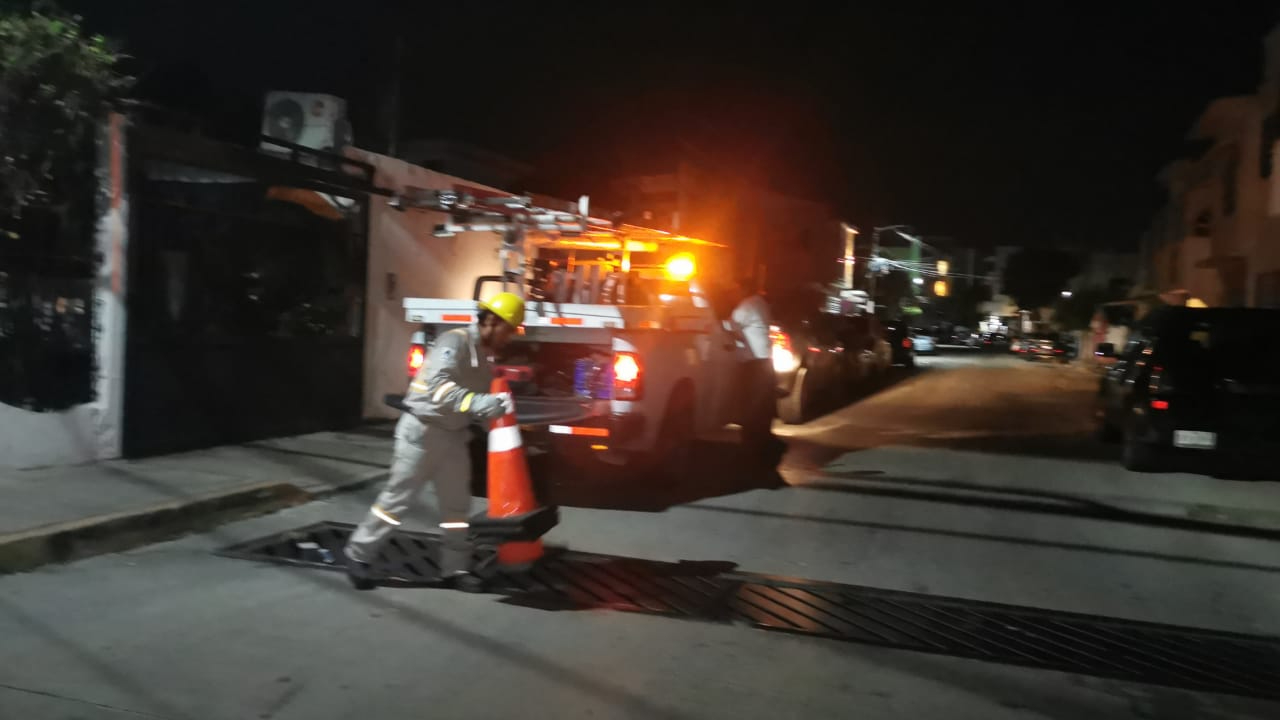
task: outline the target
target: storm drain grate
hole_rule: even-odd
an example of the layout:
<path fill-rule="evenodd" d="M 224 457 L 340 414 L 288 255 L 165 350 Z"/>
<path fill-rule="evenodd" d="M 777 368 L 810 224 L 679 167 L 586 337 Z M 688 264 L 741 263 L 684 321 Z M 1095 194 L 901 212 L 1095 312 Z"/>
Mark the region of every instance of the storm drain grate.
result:
<path fill-rule="evenodd" d="M 747 624 L 763 629 L 1123 680 L 1280 700 L 1280 639 L 1229 633 L 886 590 L 736 572 L 732 563 L 704 562 L 669 563 L 568 551 L 549 550 L 547 558 L 528 573 L 496 575 L 496 588 L 514 604 L 560 608 L 607 608 L 697 620 Z M 229 547 L 219 554 L 237 558 L 339 570 L 342 549 L 353 526 L 336 523 L 323 523 Z M 438 577 L 436 535 L 406 532 L 393 535 L 376 566 L 394 585 L 427 584 Z"/>

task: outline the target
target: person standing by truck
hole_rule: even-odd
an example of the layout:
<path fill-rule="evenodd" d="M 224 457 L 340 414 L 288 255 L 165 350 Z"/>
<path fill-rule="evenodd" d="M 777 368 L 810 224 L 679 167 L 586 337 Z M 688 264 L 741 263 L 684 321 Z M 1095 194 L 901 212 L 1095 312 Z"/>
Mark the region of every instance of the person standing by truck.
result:
<path fill-rule="evenodd" d="M 741 420 L 741 437 L 744 447 L 768 455 L 781 449 L 783 445 L 772 433 L 772 423 L 776 413 L 777 398 L 776 381 L 772 363 L 772 344 L 770 332 L 770 309 L 767 301 L 757 290 L 757 283 L 752 276 L 741 278 L 737 286 L 738 302 L 731 314 L 732 326 L 739 337 L 742 359 L 739 365 L 740 383 L 744 405 Z"/>
<path fill-rule="evenodd" d="M 500 418 L 513 406 L 509 393 L 489 394 L 493 373 L 490 358 L 505 347 L 525 318 L 524 301 L 520 296 L 505 291 L 479 304 L 476 325 L 448 331 L 437 339 L 427 359 L 413 379 L 403 402 L 405 411 L 397 425 L 389 481 L 360 525 L 355 529 L 345 549 L 348 577 L 355 588 L 368 591 L 377 585 L 370 566 L 424 485 L 433 481 L 438 502 L 443 540 L 440 561 L 442 584 L 473 592 L 483 589 L 483 581 L 471 574 L 472 550 L 469 535 L 471 458 L 468 451 L 469 423 Z"/>

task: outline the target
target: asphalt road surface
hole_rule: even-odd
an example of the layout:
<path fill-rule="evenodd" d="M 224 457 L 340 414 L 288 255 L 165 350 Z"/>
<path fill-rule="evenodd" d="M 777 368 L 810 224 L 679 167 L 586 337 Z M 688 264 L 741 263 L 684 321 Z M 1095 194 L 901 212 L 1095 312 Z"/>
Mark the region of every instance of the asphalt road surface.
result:
<path fill-rule="evenodd" d="M 322 520 L 356 521 L 374 494 L 369 490 L 222 527 L 212 533 L 0 579 L 0 718 L 186 718 L 203 720 L 462 717 L 653 718 L 1280 718 L 1280 704 L 752 629 L 606 610 L 568 611 L 521 606 L 496 596 L 407 588 L 355 593 L 338 574 L 217 557 L 212 552 L 231 543 Z M 690 480 L 676 485 L 562 474 L 544 489 L 562 508 L 562 522 L 546 540 L 578 550 L 660 561 L 709 561 L 751 572 L 1255 634 L 1280 635 L 1280 485 L 1221 481 L 1197 475 L 1136 475 L 1119 468 L 1116 450 L 1091 439 L 1094 376 L 1073 367 L 1031 365 L 1005 357 L 965 355 L 925 358 L 918 373 L 902 376 L 846 407 L 801 426 L 778 428 L 791 447 L 780 468 L 752 467 L 730 443 L 707 445 Z"/>

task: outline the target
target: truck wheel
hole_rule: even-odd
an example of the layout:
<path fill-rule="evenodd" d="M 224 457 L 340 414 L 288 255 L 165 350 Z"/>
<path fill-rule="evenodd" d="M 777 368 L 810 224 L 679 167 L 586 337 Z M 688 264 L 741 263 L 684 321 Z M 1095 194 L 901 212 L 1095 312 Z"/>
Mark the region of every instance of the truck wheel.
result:
<path fill-rule="evenodd" d="M 803 367 L 798 370 L 790 393 L 778 402 L 778 416 L 785 424 L 799 424 L 804 422 L 810 404 L 806 398 L 810 393 L 808 380 L 809 369 Z"/>
<path fill-rule="evenodd" d="M 1123 440 L 1122 459 L 1123 466 L 1130 471 L 1146 473 L 1159 472 L 1161 468 L 1157 448 L 1142 442 L 1137 437 L 1133 428 L 1130 426 L 1125 429 Z"/>
<path fill-rule="evenodd" d="M 663 481 L 676 482 L 683 480 L 688 474 L 692 464 L 695 439 L 694 409 L 692 400 L 693 390 L 686 385 L 678 388 L 672 393 L 659 434 L 655 455 L 650 464 Z"/>
<path fill-rule="evenodd" d="M 1101 410 L 1099 415 L 1098 424 L 1096 430 L 1096 436 L 1099 441 L 1110 444 L 1120 442 L 1123 438 L 1123 432 L 1107 419 L 1105 410 Z"/>

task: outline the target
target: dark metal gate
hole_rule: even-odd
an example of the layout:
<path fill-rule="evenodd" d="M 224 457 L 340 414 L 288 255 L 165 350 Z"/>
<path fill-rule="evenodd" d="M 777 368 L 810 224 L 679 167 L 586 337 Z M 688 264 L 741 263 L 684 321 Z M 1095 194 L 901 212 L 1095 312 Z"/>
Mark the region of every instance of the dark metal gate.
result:
<path fill-rule="evenodd" d="M 141 125 L 131 132 L 129 147 L 130 244 L 124 450 L 130 457 L 351 426 L 360 420 L 368 192 L 372 192 L 372 166 L 302 149 L 302 159 L 270 156 L 257 150 Z"/>
<path fill-rule="evenodd" d="M 729 563 L 668 563 L 587 553 L 554 551 L 529 574 L 498 574 L 495 588 L 517 604 L 564 609 L 607 608 L 696 620 L 744 624 L 757 628 L 888 647 L 1204 691 L 1280 700 L 1280 639 L 830 583 L 736 572 Z M 230 557 L 334 570 L 352 525 L 321 523 L 227 548 L 221 553 Z M 397 533 L 379 558 L 378 570 L 398 585 L 426 584 L 438 579 L 437 536 L 425 533 Z"/>

